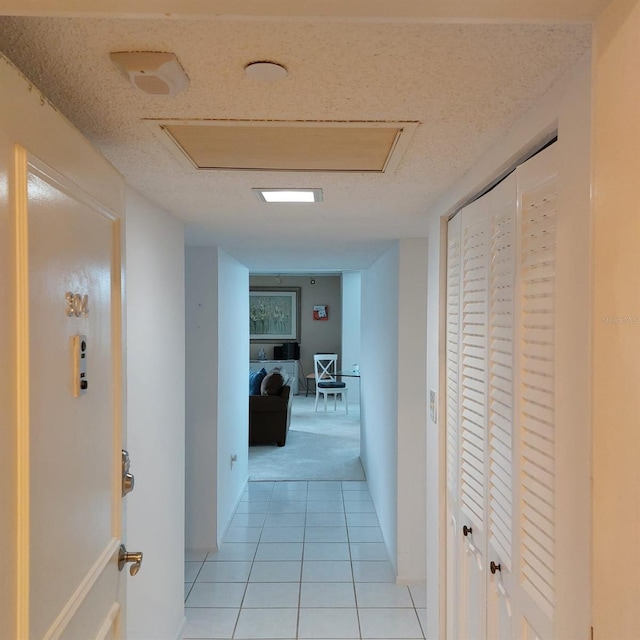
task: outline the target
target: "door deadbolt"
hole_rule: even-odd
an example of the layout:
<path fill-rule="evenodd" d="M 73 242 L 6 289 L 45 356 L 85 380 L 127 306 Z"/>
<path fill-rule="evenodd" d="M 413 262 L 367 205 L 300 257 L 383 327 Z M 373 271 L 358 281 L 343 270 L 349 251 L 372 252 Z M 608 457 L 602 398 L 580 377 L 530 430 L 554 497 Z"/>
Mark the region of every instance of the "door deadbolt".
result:
<path fill-rule="evenodd" d="M 127 563 L 132 563 L 129 572 L 131 576 L 135 576 L 138 572 L 140 570 L 143 558 L 143 552 L 128 552 L 123 544 L 120 545 L 118 560 L 118 568 L 121 572 Z"/>
<path fill-rule="evenodd" d="M 122 498 L 132 491 L 133 491 L 135 484 L 135 480 L 134 475 L 130 473 L 130 457 L 128 451 L 123 449 L 122 452 Z"/>

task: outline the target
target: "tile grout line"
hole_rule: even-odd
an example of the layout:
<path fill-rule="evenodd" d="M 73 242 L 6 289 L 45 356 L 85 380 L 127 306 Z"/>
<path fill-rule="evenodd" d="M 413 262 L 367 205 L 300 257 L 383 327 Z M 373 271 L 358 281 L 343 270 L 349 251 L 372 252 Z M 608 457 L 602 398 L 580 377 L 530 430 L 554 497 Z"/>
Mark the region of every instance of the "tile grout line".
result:
<path fill-rule="evenodd" d="M 289 501 L 286 494 L 278 495 L 275 489 L 278 483 L 273 483 L 269 491 L 264 491 L 264 500 L 257 499 L 253 502 L 267 502 L 267 510 L 259 527 L 260 531 L 256 541 L 256 546 L 250 558 L 251 562 L 249 572 L 244 583 L 244 588 L 232 634 L 233 638 L 237 632 L 241 613 L 247 610 L 244 606 L 250 584 L 250 578 L 257 562 L 260 545 L 265 545 L 269 543 L 262 537 L 266 534 L 267 522 L 267 517 L 271 512 L 272 503 Z M 315 502 L 309 499 L 309 484 L 307 481 L 304 515 L 302 519 L 302 535 L 300 565 L 300 570 L 297 581 L 297 597 L 295 637 L 300 640 L 301 624 L 303 573 L 305 561 L 311 561 L 307 556 L 308 551 L 305 547 L 312 542 L 307 537 L 307 530 L 310 525 L 308 517 L 310 503 Z M 362 627 L 360 617 L 359 599 L 357 595 L 352 544 L 356 544 L 352 540 L 347 517 L 348 515 L 345 497 L 346 490 L 343 483 L 339 483 L 341 507 L 339 512 L 344 520 L 347 550 L 351 575 L 350 579 L 358 628 L 358 638 L 362 640 Z M 420 619 L 418 615 L 416 601 L 412 591 L 408 589 L 412 608 L 416 617 L 419 629 L 424 639 L 424 633 Z M 206 555 L 197 572 L 185 599 L 189 597 L 208 559 L 208 555 Z M 310 512 L 318 515 L 323 514 L 336 513 L 330 510 L 326 511 L 322 510 Z M 319 524 L 322 519 L 314 515 Z M 288 525 L 272 525 L 276 527 L 285 527 Z M 325 487 L 318 487 L 317 491 L 322 491 Z M 253 511 L 248 506 L 247 513 Z M 323 496 L 314 496 L 321 500 Z M 364 526 L 357 523 L 352 526 Z M 248 496 L 248 503 L 253 501 Z M 317 560 L 324 561 L 320 556 Z M 330 502 L 334 500 L 327 497 Z M 283 514 L 289 512 L 283 510 Z M 360 513 L 359 510 L 352 513 Z M 248 524 L 244 528 L 250 528 Z M 323 525 L 317 524 L 318 528 Z M 374 607 L 379 609 L 383 606 Z M 273 608 L 283 608 L 281 607 L 269 607 Z"/>
<path fill-rule="evenodd" d="M 348 550 L 350 562 L 352 581 L 352 585 L 358 630 L 358 635 L 361 640 L 362 638 L 362 627 L 360 618 L 360 614 L 358 606 L 358 602 L 354 569 L 353 564 L 353 557 L 351 547 L 351 541 L 344 498 L 344 488 L 341 483 L 341 489 L 345 522 Z"/>

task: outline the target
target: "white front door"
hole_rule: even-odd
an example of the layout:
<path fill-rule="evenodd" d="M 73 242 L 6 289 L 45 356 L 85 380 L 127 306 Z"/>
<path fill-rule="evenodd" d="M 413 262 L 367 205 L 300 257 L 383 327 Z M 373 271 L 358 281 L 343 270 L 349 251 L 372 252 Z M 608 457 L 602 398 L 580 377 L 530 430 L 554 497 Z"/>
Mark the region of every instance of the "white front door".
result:
<path fill-rule="evenodd" d="M 122 534 L 121 449 L 123 445 L 120 226 L 119 213 L 109 210 L 84 191 L 19 148 L 16 152 L 16 213 L 18 276 L 18 346 L 19 352 L 18 391 L 19 423 L 18 480 L 19 522 L 18 585 L 18 638 L 59 638 L 83 640 L 124 637 L 124 575 L 117 567 Z"/>

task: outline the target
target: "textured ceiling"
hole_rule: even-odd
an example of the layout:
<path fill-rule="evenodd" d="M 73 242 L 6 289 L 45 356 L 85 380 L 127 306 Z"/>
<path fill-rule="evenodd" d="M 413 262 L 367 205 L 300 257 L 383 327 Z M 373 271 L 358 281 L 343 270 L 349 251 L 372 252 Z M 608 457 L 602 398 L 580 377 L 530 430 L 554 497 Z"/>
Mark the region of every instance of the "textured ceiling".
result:
<path fill-rule="evenodd" d="M 133 187 L 186 222 L 188 244 L 218 244 L 256 270 L 334 270 L 366 267 L 393 238 L 425 236 L 428 210 L 552 83 L 590 49 L 590 27 L 586 24 L 443 23 L 395 21 L 235 18 L 164 19 L 75 17 L 71 18 L 0 17 L 0 48 L 125 176 Z M 142 120 L 146 118 L 169 119 L 385 120 L 421 122 L 397 169 L 385 174 L 278 173 L 235 171 L 197 171 L 179 163 Z M 153 50 L 174 51 L 192 81 L 185 92 L 173 98 L 146 95 L 134 89 L 109 61 L 110 51 Z M 258 203 L 250 187 L 322 187 L 325 201 L 315 205 L 267 205 Z M 243 70 L 248 62 L 267 59 L 277 61 L 290 71 L 284 80 L 266 84 L 246 77 Z"/>

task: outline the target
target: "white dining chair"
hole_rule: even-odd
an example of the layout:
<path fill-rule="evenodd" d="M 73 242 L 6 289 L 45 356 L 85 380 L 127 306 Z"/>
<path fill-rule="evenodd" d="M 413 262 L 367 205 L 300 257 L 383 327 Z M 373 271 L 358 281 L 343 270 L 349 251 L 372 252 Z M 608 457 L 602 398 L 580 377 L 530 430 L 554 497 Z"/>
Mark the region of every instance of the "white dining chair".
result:
<path fill-rule="evenodd" d="M 327 411 L 327 395 L 334 395 L 334 410 L 337 410 L 337 396 L 340 395 L 345 407 L 346 414 L 348 414 L 347 384 L 337 379 L 337 354 L 314 354 L 314 366 L 316 389 L 315 411 L 317 411 L 318 401 L 321 394 L 324 399 L 324 410 Z"/>

